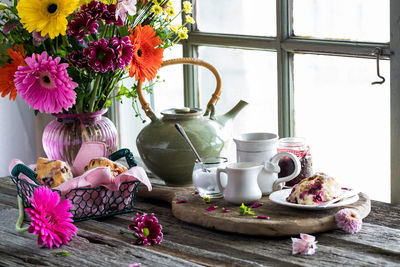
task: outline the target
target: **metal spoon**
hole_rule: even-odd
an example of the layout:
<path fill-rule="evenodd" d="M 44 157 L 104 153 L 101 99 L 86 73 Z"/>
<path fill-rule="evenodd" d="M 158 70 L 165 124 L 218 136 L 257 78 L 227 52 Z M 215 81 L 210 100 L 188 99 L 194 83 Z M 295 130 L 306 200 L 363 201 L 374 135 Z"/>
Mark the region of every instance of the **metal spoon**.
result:
<path fill-rule="evenodd" d="M 207 169 L 202 161 L 200 156 L 194 147 L 187 135 L 183 128 L 180 124 L 177 123 L 176 122 L 175 127 L 182 136 L 189 146 L 194 153 L 197 158 L 198 162 L 201 163 L 202 169 L 205 172 L 209 172 L 211 171 Z"/>

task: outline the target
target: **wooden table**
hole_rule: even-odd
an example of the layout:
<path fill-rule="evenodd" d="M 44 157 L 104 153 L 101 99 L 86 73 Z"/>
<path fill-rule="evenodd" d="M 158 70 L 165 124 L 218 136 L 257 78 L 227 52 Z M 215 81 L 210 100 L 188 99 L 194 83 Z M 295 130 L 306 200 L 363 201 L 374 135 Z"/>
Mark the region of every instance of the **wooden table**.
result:
<path fill-rule="evenodd" d="M 180 221 L 172 216 L 170 205 L 164 202 L 137 198 L 136 205 L 137 212 L 155 213 L 163 227 L 164 239 L 162 244 L 148 247 L 138 246 L 129 243 L 134 240 L 130 236 L 120 234 L 119 229 L 126 228 L 134 214 L 126 214 L 99 220 L 84 221 L 76 223 L 78 234 L 70 244 L 54 251 L 66 250 L 72 254 L 64 257 L 57 257 L 48 249 L 40 249 L 36 243 L 36 236 L 27 232 L 20 234 L 15 231 L 15 223 L 18 216 L 16 201 L 16 188 L 9 178 L 0 178 L 0 266 L 30 266 L 34 265 L 57 266 L 127 266 L 133 263 L 140 263 L 144 266 L 276 266 L 296 266 L 300 265 L 309 266 L 355 266 L 368 265 L 391 266 L 400 265 L 400 205 L 394 205 L 373 201 L 371 214 L 365 219 L 361 232 L 354 235 L 345 234 L 343 231 L 337 230 L 316 235 L 318 243 L 317 253 L 312 256 L 291 256 L 292 242 L 290 237 L 279 238 L 253 237 L 214 231 L 191 225 Z"/>

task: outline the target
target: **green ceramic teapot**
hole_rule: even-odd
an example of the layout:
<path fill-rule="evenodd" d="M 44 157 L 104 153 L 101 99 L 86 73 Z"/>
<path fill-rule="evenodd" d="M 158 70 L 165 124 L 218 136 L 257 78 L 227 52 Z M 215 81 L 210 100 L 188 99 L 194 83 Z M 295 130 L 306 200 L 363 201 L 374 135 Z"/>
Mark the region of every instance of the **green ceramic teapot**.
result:
<path fill-rule="evenodd" d="M 201 109 L 197 108 L 168 109 L 161 112 L 163 118 L 158 118 L 151 109 L 143 96 L 140 82 L 138 82 L 137 91 L 140 103 L 147 116 L 151 119 L 151 123 L 142 129 L 137 138 L 136 142 L 139 153 L 143 161 L 150 171 L 166 182 L 170 186 L 184 186 L 192 184 L 192 174 L 193 168 L 196 158 L 185 141 L 175 128 L 175 123 L 179 123 L 184 129 L 196 149 L 202 158 L 212 156 L 220 156 L 226 149 L 232 137 L 232 122 L 236 115 L 248 104 L 241 100 L 238 104 L 225 114 L 219 116 L 215 116 L 215 105 L 218 100 L 221 93 L 221 79 L 216 69 L 208 63 L 198 59 L 190 58 L 182 58 L 164 61 L 162 66 L 178 64 L 190 64 L 203 66 L 210 70 L 215 76 L 217 81 L 217 87 L 212 97 L 207 106 L 207 109 L 204 115 Z"/>

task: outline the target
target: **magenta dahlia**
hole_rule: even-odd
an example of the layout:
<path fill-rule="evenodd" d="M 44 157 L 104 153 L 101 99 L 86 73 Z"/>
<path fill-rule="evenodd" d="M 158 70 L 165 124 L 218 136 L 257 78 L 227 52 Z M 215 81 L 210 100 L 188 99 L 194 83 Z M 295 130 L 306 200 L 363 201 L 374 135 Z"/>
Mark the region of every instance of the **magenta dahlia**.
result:
<path fill-rule="evenodd" d="M 40 112 L 53 113 L 58 113 L 63 111 L 63 109 L 67 110 L 75 104 L 76 94 L 74 90 L 78 85 L 68 76 L 67 70 L 68 64 L 66 63 L 60 63 L 60 58 L 58 57 L 54 59 L 48 56 L 46 50 L 39 55 L 34 53 L 31 57 L 25 58 L 26 66 L 19 66 L 14 76 L 14 82 L 18 93 L 25 102 L 32 107 Z"/>
<path fill-rule="evenodd" d="M 98 1 L 92 1 L 89 3 L 81 6 L 81 11 L 77 14 L 81 13 L 85 13 L 95 20 L 103 19 L 105 13 L 108 13 L 107 5 L 105 3 Z"/>
<path fill-rule="evenodd" d="M 117 66 L 121 69 L 123 69 L 127 66 L 128 66 L 132 58 L 133 52 L 133 45 L 132 45 L 128 36 L 126 36 L 121 39 L 116 38 L 118 37 L 113 37 L 110 41 L 110 43 L 113 48 L 116 55 L 117 56 L 116 61 Z"/>
<path fill-rule="evenodd" d="M 82 69 L 86 69 L 88 66 L 88 62 L 86 57 L 84 56 L 83 51 L 75 51 L 67 55 L 67 58 L 71 64 Z"/>
<path fill-rule="evenodd" d="M 80 41 L 82 42 L 82 39 L 86 36 L 97 32 L 99 26 L 96 20 L 91 17 L 88 13 L 86 13 L 80 12 L 82 13 L 78 13 L 77 17 L 73 19 L 68 23 L 67 30 L 67 34 L 76 38 Z"/>
<path fill-rule="evenodd" d="M 356 233 L 360 231 L 362 227 L 362 220 L 359 214 L 354 210 L 348 208 L 338 211 L 335 215 L 335 220 L 338 227 L 342 229 L 348 233 L 352 234 Z"/>
<path fill-rule="evenodd" d="M 109 47 L 109 43 L 106 39 L 102 38 L 100 40 L 88 43 L 88 47 L 84 49 L 83 54 L 87 57 L 88 65 L 96 72 L 105 72 L 109 70 L 114 71 L 116 67 L 116 65 L 114 61 L 115 57 L 115 53 L 113 48 Z"/>
<path fill-rule="evenodd" d="M 28 198 L 33 208 L 26 208 L 25 210 L 31 218 L 31 223 L 28 229 L 28 232 L 38 235 L 38 245 L 53 249 L 53 247 L 59 247 L 64 244 L 67 244 L 77 233 L 77 228 L 73 223 L 72 215 L 69 211 L 72 205 L 68 199 L 60 201 L 60 197 L 57 192 L 53 192 L 51 189 L 44 187 L 38 187 L 33 194 L 33 198 Z"/>
<path fill-rule="evenodd" d="M 141 216 L 138 212 L 136 218 L 132 217 L 133 224 L 129 225 L 129 229 L 135 232 L 137 239 L 134 244 L 149 246 L 147 245 L 157 244 L 161 243 L 163 239 L 162 227 L 159 223 L 157 218 L 155 217 L 153 213 L 149 216 L 146 213 Z"/>
<path fill-rule="evenodd" d="M 117 26 L 123 26 L 124 24 L 124 23 L 120 15 L 117 19 L 117 15 L 116 17 L 117 6 L 113 4 L 109 4 L 108 6 L 107 4 L 107 12 L 104 12 L 103 15 L 102 19 L 104 19 L 107 25 L 108 24 L 114 24 Z"/>

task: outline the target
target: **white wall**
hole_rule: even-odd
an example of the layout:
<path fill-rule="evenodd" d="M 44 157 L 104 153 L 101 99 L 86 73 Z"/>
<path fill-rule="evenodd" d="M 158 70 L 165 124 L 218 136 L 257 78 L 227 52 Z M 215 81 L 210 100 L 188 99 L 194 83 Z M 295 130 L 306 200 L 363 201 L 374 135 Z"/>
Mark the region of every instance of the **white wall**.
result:
<path fill-rule="evenodd" d="M 8 175 L 8 167 L 9 161 L 13 158 L 17 158 L 27 163 L 32 163 L 36 161 L 36 148 L 35 143 L 34 120 L 34 115 L 32 110 L 18 96 L 16 101 L 9 101 L 8 98 L 0 98 L 0 127 L 1 131 L 0 146 L 0 176 L 3 177 Z"/>

